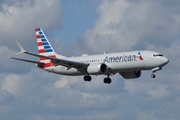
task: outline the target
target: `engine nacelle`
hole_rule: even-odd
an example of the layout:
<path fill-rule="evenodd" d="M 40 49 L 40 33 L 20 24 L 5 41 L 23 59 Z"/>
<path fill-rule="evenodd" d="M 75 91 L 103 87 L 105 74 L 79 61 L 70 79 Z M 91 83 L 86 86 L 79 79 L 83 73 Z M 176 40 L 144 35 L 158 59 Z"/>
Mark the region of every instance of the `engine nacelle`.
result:
<path fill-rule="evenodd" d="M 105 74 L 107 71 L 107 65 L 103 63 L 97 63 L 93 64 L 90 64 L 87 69 L 87 71 L 90 75 L 94 75 Z"/>
<path fill-rule="evenodd" d="M 141 75 L 141 71 L 135 71 L 131 72 L 124 72 L 119 74 L 125 79 L 130 79 L 139 78 Z"/>

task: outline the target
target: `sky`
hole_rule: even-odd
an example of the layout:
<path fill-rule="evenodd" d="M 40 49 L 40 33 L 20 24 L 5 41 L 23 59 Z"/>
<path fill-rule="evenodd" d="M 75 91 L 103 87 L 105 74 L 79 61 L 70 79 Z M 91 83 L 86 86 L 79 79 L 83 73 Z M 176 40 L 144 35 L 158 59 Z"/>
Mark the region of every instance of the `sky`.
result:
<path fill-rule="evenodd" d="M 83 0 L 14 0 L 1 0 L 0 3 L 0 79 L 0 119 L 13 120 L 67 120 L 71 119 L 78 120 L 117 120 L 121 119 L 132 120 L 179 120 L 180 116 L 180 61 L 180 1 L 176 0 Z M 118 74 L 111 77 L 112 81 L 111 85 L 102 83 L 105 76 L 93 76 L 92 82 L 83 82 L 83 76 L 75 77 L 66 76 L 49 73 L 37 68 L 32 64 L 11 60 L 10 57 L 14 57 L 29 58 L 34 60 L 38 60 L 37 58 L 26 56 L 28 55 L 13 55 L 19 51 L 15 39 L 19 41 L 26 50 L 33 52 L 37 52 L 35 33 L 35 27 L 41 27 L 51 43 L 56 52 L 67 57 L 72 56 L 76 56 L 84 54 L 93 54 L 119 52 L 134 50 L 151 50 L 160 52 L 165 56 L 170 59 L 170 63 L 157 72 L 155 80 L 151 78 L 151 71 L 143 71 L 141 78 L 130 80 L 125 80 Z"/>

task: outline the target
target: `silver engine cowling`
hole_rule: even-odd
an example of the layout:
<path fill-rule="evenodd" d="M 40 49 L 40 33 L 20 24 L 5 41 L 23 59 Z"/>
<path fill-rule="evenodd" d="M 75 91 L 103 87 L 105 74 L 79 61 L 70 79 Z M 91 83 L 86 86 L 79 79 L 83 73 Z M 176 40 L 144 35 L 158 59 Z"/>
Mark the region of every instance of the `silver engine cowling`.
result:
<path fill-rule="evenodd" d="M 95 64 L 90 64 L 87 69 L 88 74 L 93 75 L 105 74 L 107 71 L 107 65 L 103 63 L 93 63 Z"/>

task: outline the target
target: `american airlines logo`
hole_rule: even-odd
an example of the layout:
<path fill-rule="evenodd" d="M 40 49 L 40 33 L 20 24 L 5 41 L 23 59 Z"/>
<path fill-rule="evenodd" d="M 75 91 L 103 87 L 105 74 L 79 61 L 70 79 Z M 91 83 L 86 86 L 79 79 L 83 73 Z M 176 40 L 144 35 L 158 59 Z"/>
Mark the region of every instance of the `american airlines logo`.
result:
<path fill-rule="evenodd" d="M 104 63 L 109 63 L 120 62 L 124 62 L 137 61 L 137 58 L 139 58 L 139 60 L 143 60 L 143 57 L 142 57 L 140 52 L 138 52 L 138 56 L 136 55 L 125 55 L 125 54 L 122 56 L 118 56 L 112 57 L 106 56 L 105 61 L 104 59 Z"/>
<path fill-rule="evenodd" d="M 138 52 L 139 58 L 141 60 L 143 60 L 143 58 L 140 52 Z"/>

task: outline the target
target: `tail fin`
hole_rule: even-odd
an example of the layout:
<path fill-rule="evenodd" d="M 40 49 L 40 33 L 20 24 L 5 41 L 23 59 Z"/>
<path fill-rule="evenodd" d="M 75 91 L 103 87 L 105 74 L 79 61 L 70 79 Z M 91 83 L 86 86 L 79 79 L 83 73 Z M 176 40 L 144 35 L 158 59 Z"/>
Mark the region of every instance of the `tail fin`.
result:
<path fill-rule="evenodd" d="M 36 33 L 36 37 L 38 45 L 38 50 L 39 54 L 44 55 L 52 54 L 56 54 L 48 40 L 43 32 L 41 28 L 37 28 L 35 29 Z"/>
<path fill-rule="evenodd" d="M 57 55 L 52 47 L 50 43 L 46 37 L 44 33 L 41 28 L 37 28 L 35 29 L 37 42 L 38 47 L 38 51 L 39 55 L 43 55 L 48 56 L 54 58 L 58 57 L 57 56 Z M 48 60 L 44 58 L 40 58 L 40 62 L 51 62 L 49 61 Z"/>

